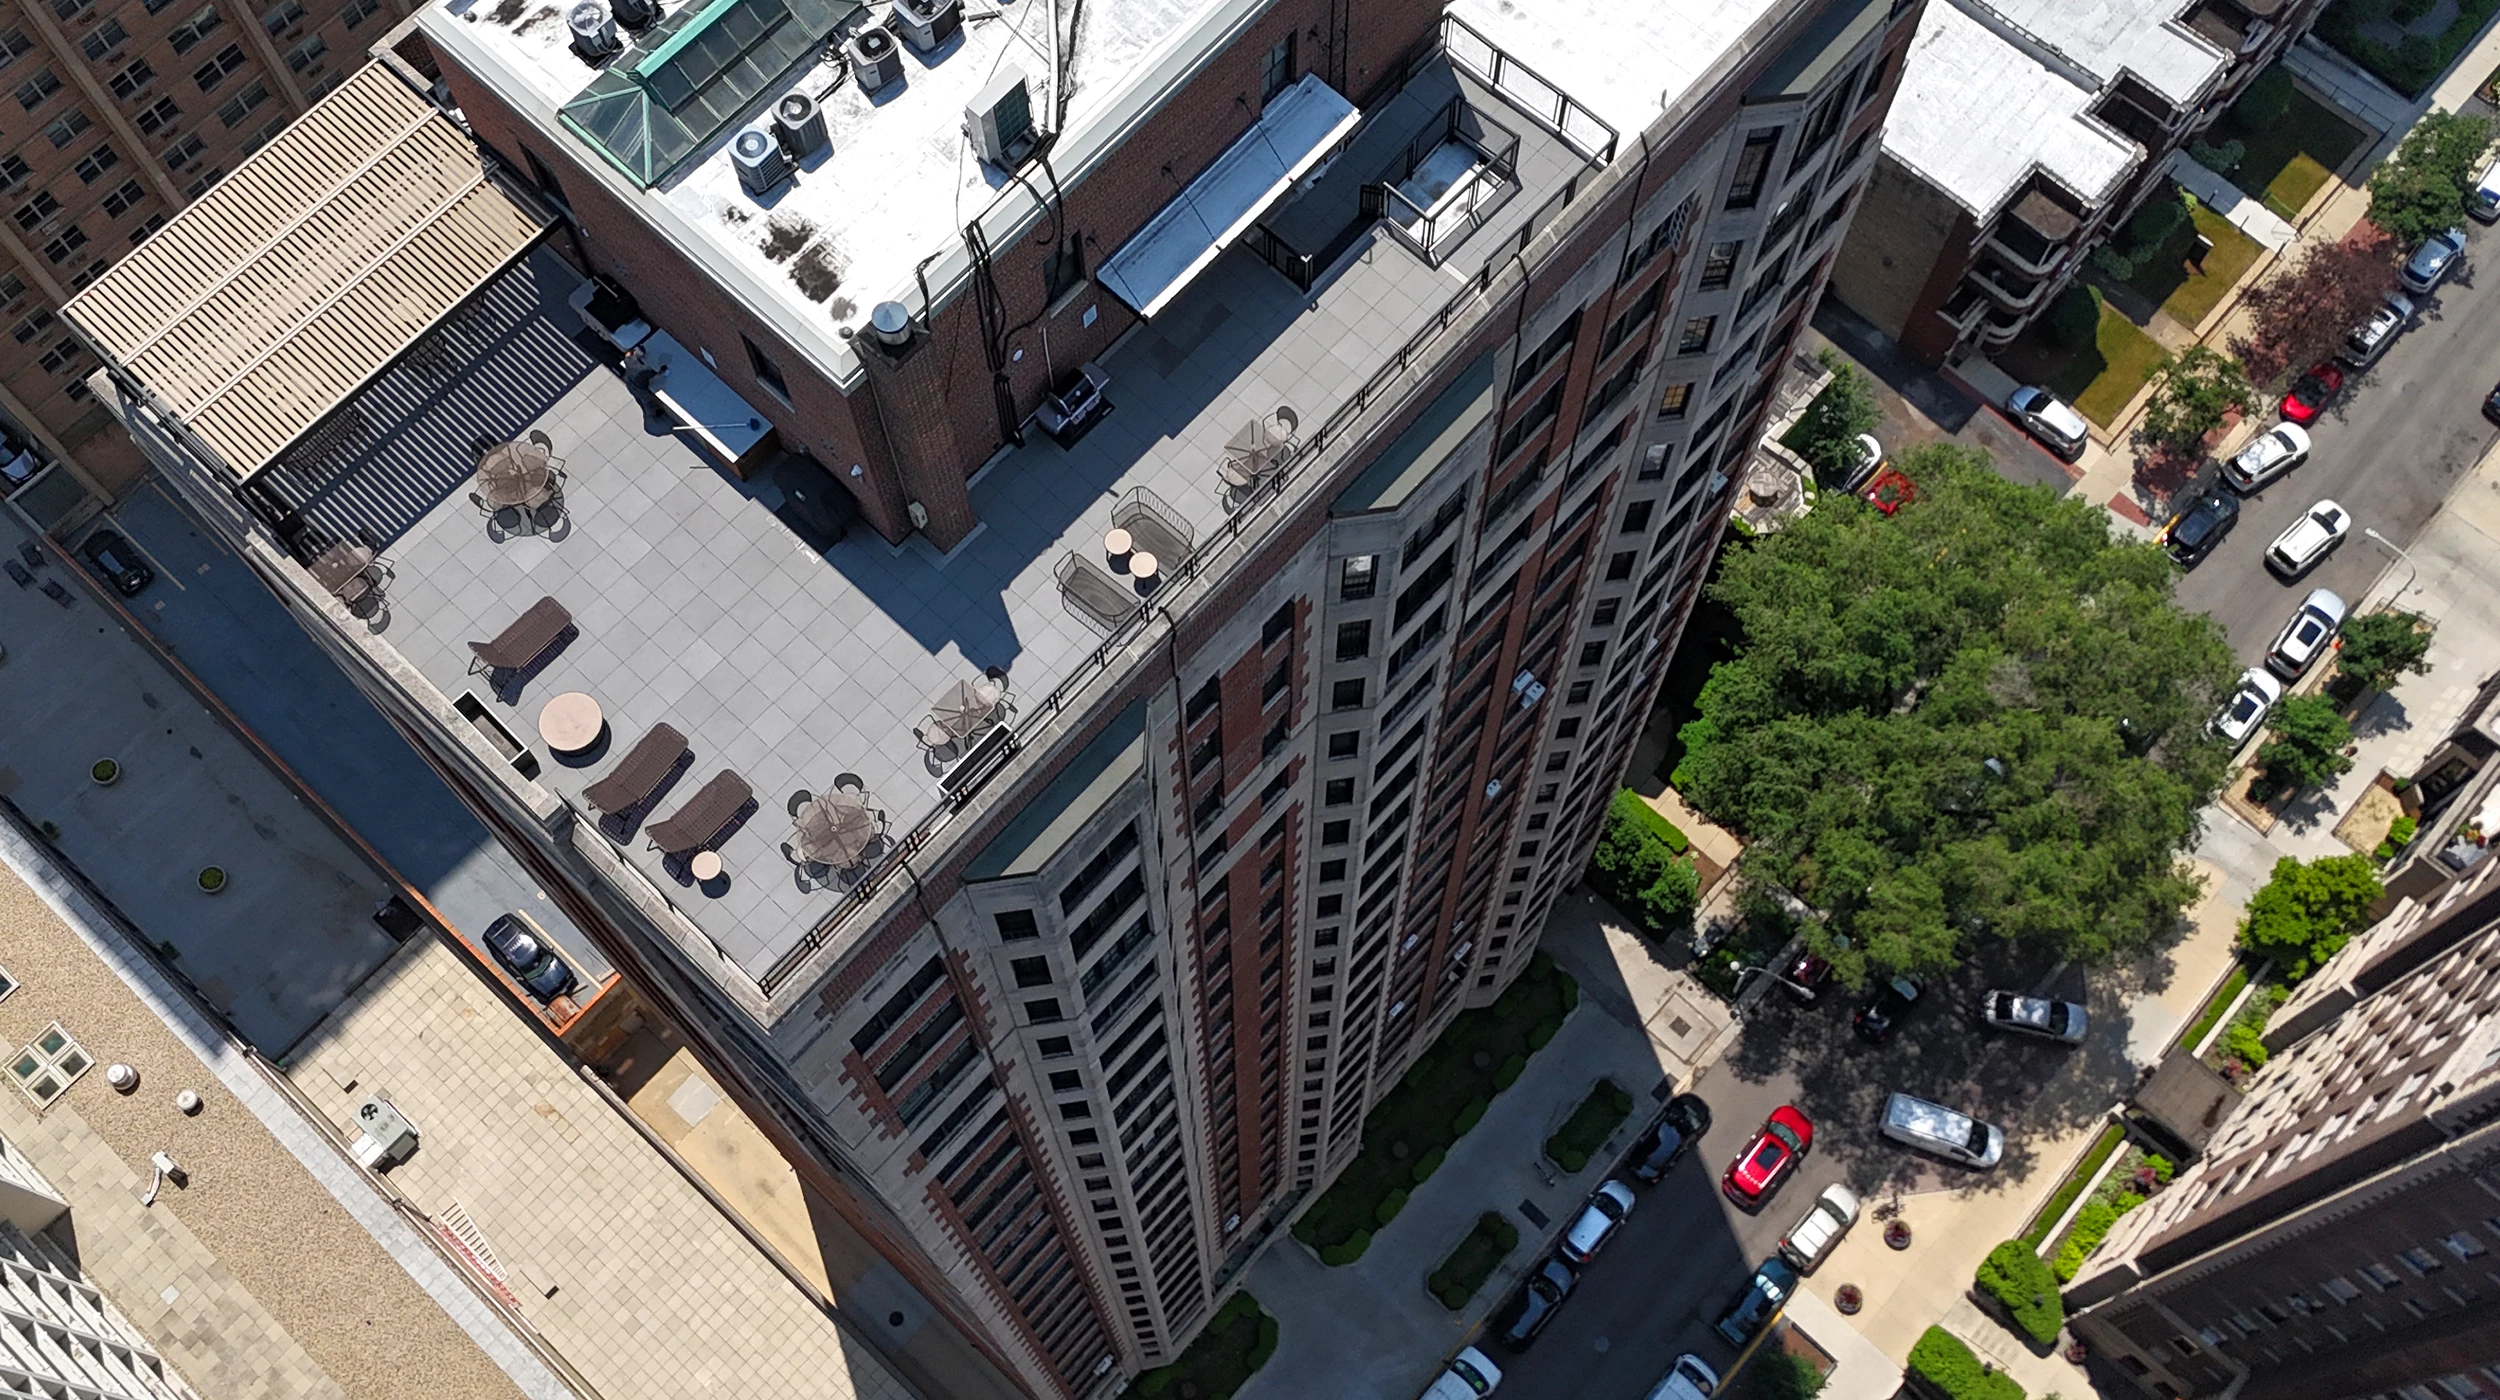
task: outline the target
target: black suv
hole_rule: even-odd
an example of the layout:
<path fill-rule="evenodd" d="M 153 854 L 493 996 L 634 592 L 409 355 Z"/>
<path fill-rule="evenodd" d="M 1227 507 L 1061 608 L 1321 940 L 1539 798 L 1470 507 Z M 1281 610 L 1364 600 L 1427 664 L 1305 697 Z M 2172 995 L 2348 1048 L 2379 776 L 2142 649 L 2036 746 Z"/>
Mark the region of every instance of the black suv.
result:
<path fill-rule="evenodd" d="M 151 583 L 155 574 L 121 535 L 109 529 L 99 529 L 86 537 L 79 547 L 79 552 L 93 570 L 125 597 L 135 596 Z"/>
<path fill-rule="evenodd" d="M 1697 1095 L 1677 1095 L 1667 1106 L 1661 1117 L 1636 1144 L 1627 1160 L 1633 1175 L 1643 1186 L 1658 1182 L 1707 1133 L 1712 1121 L 1709 1108 Z"/>
<path fill-rule="evenodd" d="M 2239 501 L 2227 492 L 2216 490 L 2209 493 L 2175 517 L 2163 533 L 2163 541 L 2172 556 L 2182 567 L 2192 568 L 2211 552 L 2227 535 L 2237 522 L 2241 509 Z"/>

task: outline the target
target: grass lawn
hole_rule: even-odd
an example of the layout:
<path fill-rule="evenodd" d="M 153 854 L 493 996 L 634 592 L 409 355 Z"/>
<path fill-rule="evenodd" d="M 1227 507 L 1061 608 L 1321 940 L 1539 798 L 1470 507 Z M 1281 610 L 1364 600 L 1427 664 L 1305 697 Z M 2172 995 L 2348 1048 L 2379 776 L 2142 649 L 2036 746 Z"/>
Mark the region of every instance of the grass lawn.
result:
<path fill-rule="evenodd" d="M 2190 210 L 2191 222 L 2183 227 L 2158 254 L 2141 261 L 2127 284 L 2191 330 L 2198 326 L 2262 253 L 2262 247 L 2218 214 L 2200 203 Z M 2199 270 L 2188 261 L 2195 236 L 2201 234 L 2215 245 Z"/>
<path fill-rule="evenodd" d="M 2030 1226 L 2020 1238 L 2024 1245 L 2036 1249 L 2056 1225 L 2077 1196 L 2094 1180 L 2104 1164 L 2124 1140 L 2124 1128 L 2116 1123 L 2110 1123 L 2061 1185 L 2040 1208 Z"/>
<path fill-rule="evenodd" d="M 2102 427 L 2112 424 L 2165 356 L 2159 344 L 2094 292 L 2101 312 L 2094 346 L 2068 350 L 2052 343 L 2045 332 L 2045 319 L 2036 323 L 1998 358 L 2001 366 L 2020 380 L 2044 385 Z"/>
<path fill-rule="evenodd" d="M 2245 962 L 2240 962 L 2183 1031 L 2173 1046 L 2178 1047 L 2192 1046 L 2210 1030 L 2251 978 L 2251 967 Z"/>
<path fill-rule="evenodd" d="M 1123 1400 L 1151 1400 L 1155 1397 L 1191 1395 L 1196 1400 L 1227 1400 L 1272 1356 L 1278 1341 L 1278 1325 L 1246 1290 L 1233 1294 L 1176 1362 L 1137 1375 L 1123 1393 Z"/>
<path fill-rule="evenodd" d="M 2283 120 L 2261 129 L 2244 128 L 2227 115 L 2212 139 L 2241 141 L 2247 154 L 2232 178 L 2240 187 L 2258 195 L 2276 214 L 2293 219 L 2367 135 L 2328 107 L 2295 88 Z"/>
<path fill-rule="evenodd" d="M 1464 1237 L 1427 1280 L 1428 1289 L 1452 1312 L 1462 1311 L 1503 1260 L 1517 1247 L 1520 1238 L 1518 1230 L 1497 1212 L 1481 1214 L 1473 1229 Z"/>
<path fill-rule="evenodd" d="M 1365 1119 L 1362 1151 L 1294 1225 L 1294 1236 L 1336 1265 L 1359 1255 L 1355 1237 L 1367 1244 L 1385 1198 L 1417 1186 L 1419 1162 L 1438 1163 L 1444 1150 L 1475 1125 L 1494 1096 L 1514 1082 L 1529 1057 L 1548 1042 L 1578 998 L 1577 984 L 1541 951 L 1532 958 L 1530 967 L 1493 1005 L 1462 1012 Z"/>
<path fill-rule="evenodd" d="M 1633 1097 L 1610 1079 L 1600 1079 L 1561 1127 L 1544 1144 L 1544 1155 L 1570 1173 L 1585 1167 L 1589 1158 L 1629 1114 Z"/>

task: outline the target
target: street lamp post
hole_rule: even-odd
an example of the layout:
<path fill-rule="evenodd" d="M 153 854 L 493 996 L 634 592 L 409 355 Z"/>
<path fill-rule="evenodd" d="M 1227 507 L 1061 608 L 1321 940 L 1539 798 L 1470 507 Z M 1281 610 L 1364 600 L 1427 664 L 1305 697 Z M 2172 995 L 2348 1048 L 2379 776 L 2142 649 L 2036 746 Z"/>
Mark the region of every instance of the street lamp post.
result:
<path fill-rule="evenodd" d="M 2406 581 L 2390 599 L 2391 606 L 2401 601 L 2403 596 L 2418 579 L 2418 563 L 2408 551 L 2396 545 L 2372 527 L 2365 527 L 2364 534 L 2407 564 L 2408 574 Z"/>

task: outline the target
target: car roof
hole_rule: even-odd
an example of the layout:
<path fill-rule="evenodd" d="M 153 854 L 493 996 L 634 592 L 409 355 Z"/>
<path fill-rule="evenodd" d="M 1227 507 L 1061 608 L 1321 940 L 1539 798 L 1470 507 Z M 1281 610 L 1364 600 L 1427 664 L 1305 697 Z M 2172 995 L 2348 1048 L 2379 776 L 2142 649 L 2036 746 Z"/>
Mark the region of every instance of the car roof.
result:
<path fill-rule="evenodd" d="M 2346 614 L 2346 604 L 2340 595 L 2329 589 L 2321 587 L 2312 590 L 2304 601 L 2303 609 L 2317 608 L 2339 623 Z"/>

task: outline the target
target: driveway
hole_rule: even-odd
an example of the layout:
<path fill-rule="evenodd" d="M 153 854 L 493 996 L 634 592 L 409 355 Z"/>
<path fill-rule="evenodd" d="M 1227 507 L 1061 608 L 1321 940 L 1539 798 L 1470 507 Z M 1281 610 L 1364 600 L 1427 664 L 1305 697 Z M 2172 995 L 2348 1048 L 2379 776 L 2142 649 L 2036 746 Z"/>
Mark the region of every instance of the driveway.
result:
<path fill-rule="evenodd" d="M 1801 343 L 1802 354 L 1833 348 L 1871 375 L 1885 422 L 1875 431 L 1890 453 L 1942 440 L 1985 452 L 2000 474 L 2019 484 L 2048 486 L 2062 494 L 2072 485 L 2076 470 L 2053 457 L 2003 415 L 1960 385 L 1910 357 L 1873 326 L 1832 296 L 1823 298 Z"/>
<path fill-rule="evenodd" d="M 2208 613 L 2223 625 L 2242 664 L 2255 664 L 2309 588 L 2327 587 L 2357 603 L 2394 556 L 2360 531 L 2372 527 L 2402 548 L 2413 541 L 2456 484 L 2500 435 L 2479 409 L 2500 368 L 2500 234 L 2477 224 L 2469 229 L 2468 267 L 2429 299 L 2415 327 L 2402 335 L 2375 368 L 2348 381 L 2340 399 L 2309 429 L 2314 445 L 2310 461 L 2244 502 L 2241 520 L 2220 547 L 2179 583 L 2176 594 L 2183 606 Z M 2295 583 L 2279 580 L 2262 563 L 2266 546 L 2317 501 L 2332 498 L 2355 514 L 2355 531 L 2329 560 Z M 2491 257 L 2496 271 L 2484 274 L 2474 264 Z"/>

